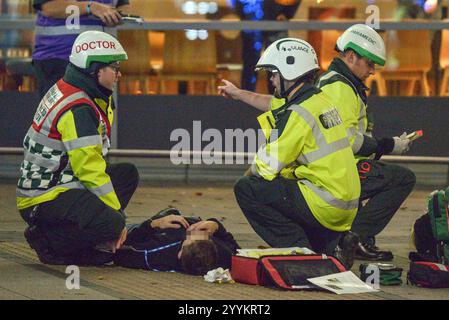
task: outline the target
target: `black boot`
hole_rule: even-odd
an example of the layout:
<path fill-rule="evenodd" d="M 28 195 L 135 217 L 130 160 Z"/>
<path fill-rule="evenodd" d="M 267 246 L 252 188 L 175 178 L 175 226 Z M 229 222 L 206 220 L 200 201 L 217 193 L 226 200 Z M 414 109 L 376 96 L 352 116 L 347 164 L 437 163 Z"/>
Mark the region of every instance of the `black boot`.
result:
<path fill-rule="evenodd" d="M 31 248 L 35 250 L 40 261 L 45 264 L 60 265 L 66 265 L 75 264 L 70 257 L 57 256 L 51 248 L 47 239 L 37 226 L 30 226 L 25 229 L 24 234 L 27 241 Z"/>
<path fill-rule="evenodd" d="M 354 257 L 357 246 L 359 239 L 358 235 L 350 231 L 343 235 L 341 239 L 334 252 L 334 257 L 338 259 L 342 264 L 346 270 L 350 270 L 352 268 L 354 261 Z"/>
<path fill-rule="evenodd" d="M 369 243 L 363 242 L 359 242 L 357 246 L 357 250 L 356 253 L 355 258 L 359 260 L 376 261 L 390 261 L 394 259 L 393 255 L 391 251 L 382 251 L 373 244 L 368 242 Z"/>

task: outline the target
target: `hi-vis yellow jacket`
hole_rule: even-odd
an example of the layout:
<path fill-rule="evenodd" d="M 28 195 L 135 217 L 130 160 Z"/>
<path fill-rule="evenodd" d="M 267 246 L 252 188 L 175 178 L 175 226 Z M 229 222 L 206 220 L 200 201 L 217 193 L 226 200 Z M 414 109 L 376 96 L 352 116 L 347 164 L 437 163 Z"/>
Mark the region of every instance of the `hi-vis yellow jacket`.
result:
<path fill-rule="evenodd" d="M 281 107 L 272 109 L 258 117 L 259 122 L 267 138 L 267 143 L 258 150 L 251 168 L 252 174 L 270 181 L 280 175 L 286 178 L 298 180 L 298 186 L 316 219 L 324 226 L 329 229 L 342 232 L 350 229 L 358 208 L 360 192 L 360 183 L 355 160 L 348 139 L 347 133 L 338 112 L 334 106 L 318 88 L 305 84 L 295 95 L 291 101 Z"/>
<path fill-rule="evenodd" d="M 371 135 L 372 128 L 373 124 L 369 120 L 367 112 L 366 95 L 367 87 L 358 79 L 353 74 L 341 59 L 335 58 L 329 67 L 329 70 L 322 75 L 318 81 L 317 85 L 328 97 L 336 107 L 342 119 L 347 131 L 352 150 L 357 160 L 368 158 L 376 152 L 377 142 Z M 271 109 L 276 109 L 285 103 L 284 99 L 272 99 L 271 104 Z"/>
<path fill-rule="evenodd" d="M 54 199 L 61 193 L 71 189 L 87 189 L 96 195 L 107 205 L 116 210 L 121 209 L 121 205 L 115 192 L 110 178 L 106 171 L 106 164 L 103 155 L 109 146 L 110 131 L 113 114 L 111 106 L 112 100 L 108 102 L 98 99 L 93 100 L 82 90 L 60 79 L 49 91 L 41 101 L 31 126 L 24 140 L 24 152 L 25 156 L 20 169 L 21 175 L 17 187 L 17 206 L 19 210 L 27 208 Z"/>

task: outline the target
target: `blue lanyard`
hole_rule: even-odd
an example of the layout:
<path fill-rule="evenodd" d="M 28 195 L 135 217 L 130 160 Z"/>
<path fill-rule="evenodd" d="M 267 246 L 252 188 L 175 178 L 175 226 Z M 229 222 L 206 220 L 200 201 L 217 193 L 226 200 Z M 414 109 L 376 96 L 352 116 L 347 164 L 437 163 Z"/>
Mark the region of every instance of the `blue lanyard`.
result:
<path fill-rule="evenodd" d="M 161 271 L 150 267 L 148 260 L 148 256 L 151 252 L 152 253 L 163 250 L 168 248 L 173 247 L 181 243 L 181 241 L 180 241 L 173 243 L 163 246 L 148 250 L 137 250 L 135 251 L 142 252 L 145 254 L 145 263 L 148 269 L 154 271 Z M 175 270 L 170 270 L 167 272 L 175 272 Z"/>

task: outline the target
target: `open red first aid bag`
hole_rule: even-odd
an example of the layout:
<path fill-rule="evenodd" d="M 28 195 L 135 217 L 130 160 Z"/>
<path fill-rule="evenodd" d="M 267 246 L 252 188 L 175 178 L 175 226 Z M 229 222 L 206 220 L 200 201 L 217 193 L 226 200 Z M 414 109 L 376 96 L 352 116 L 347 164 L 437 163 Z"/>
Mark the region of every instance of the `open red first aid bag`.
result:
<path fill-rule="evenodd" d="M 290 290 L 319 289 L 318 287 L 306 280 L 310 278 L 314 278 L 346 271 L 342 264 L 336 259 L 332 257 L 320 254 L 314 254 L 303 248 L 298 248 L 300 254 L 290 254 L 288 249 L 293 248 L 274 249 L 259 250 L 253 250 L 256 254 L 250 254 L 243 256 L 238 254 L 232 257 L 231 275 L 234 280 L 241 283 L 273 287 Z"/>

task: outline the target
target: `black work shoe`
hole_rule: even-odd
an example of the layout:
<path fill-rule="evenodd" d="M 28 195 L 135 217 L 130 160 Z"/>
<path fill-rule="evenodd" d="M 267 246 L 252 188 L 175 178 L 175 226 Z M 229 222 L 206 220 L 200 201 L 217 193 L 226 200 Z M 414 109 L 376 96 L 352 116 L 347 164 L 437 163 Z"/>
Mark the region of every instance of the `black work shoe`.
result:
<path fill-rule="evenodd" d="M 393 255 L 391 251 L 380 251 L 375 245 L 367 244 L 366 244 L 359 242 L 358 244 L 356 253 L 355 258 L 359 260 L 376 261 L 390 261 L 394 259 Z"/>
<path fill-rule="evenodd" d="M 48 241 L 43 233 L 39 229 L 37 226 L 33 226 L 25 228 L 24 235 L 27 241 L 31 248 L 35 250 L 40 261 L 45 264 L 64 265 L 73 264 L 69 257 L 56 256 L 53 252 L 49 245 Z"/>
<path fill-rule="evenodd" d="M 354 262 L 354 258 L 355 252 L 357 248 L 357 244 L 359 243 L 359 239 L 358 235 L 350 231 L 343 235 L 341 239 L 334 252 L 334 257 L 338 259 L 342 264 L 346 270 L 350 270 L 352 267 Z"/>

